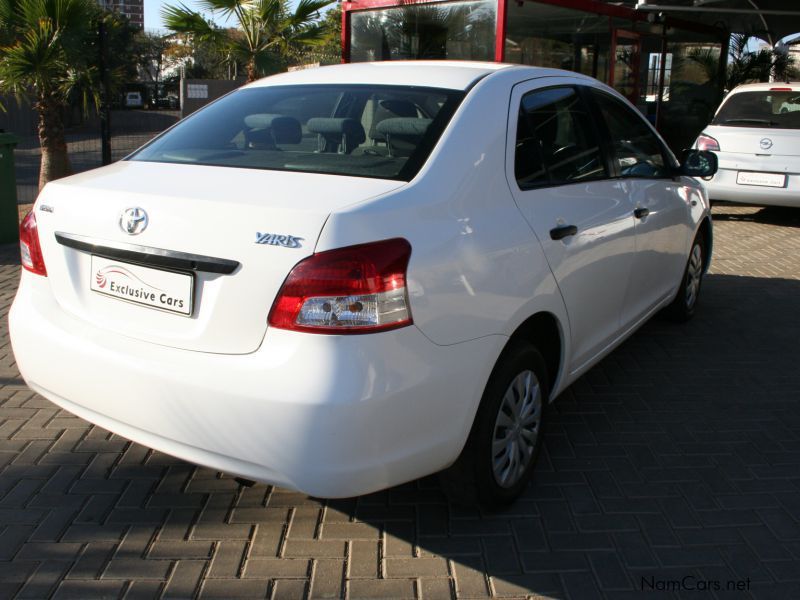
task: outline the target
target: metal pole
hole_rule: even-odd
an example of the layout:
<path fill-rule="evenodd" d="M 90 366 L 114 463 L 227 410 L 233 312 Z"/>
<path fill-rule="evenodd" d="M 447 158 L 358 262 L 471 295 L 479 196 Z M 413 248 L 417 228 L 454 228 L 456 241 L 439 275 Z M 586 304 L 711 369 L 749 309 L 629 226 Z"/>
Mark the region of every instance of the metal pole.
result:
<path fill-rule="evenodd" d="M 507 6 L 508 0 L 498 0 L 497 11 L 496 36 L 495 45 L 495 62 L 505 62 L 505 45 L 507 22 Z"/>
<path fill-rule="evenodd" d="M 660 125 L 660 119 L 662 112 L 662 105 L 663 101 L 666 75 L 666 63 L 668 50 L 667 32 L 668 28 L 665 22 L 662 26 L 662 34 L 661 38 L 662 44 L 660 56 L 659 72 L 658 77 L 658 91 L 656 106 L 655 128 L 659 129 Z"/>
<path fill-rule="evenodd" d="M 110 110 L 111 91 L 107 31 L 105 20 L 101 19 L 99 25 L 99 32 L 100 52 L 99 63 L 101 78 L 101 96 L 100 119 L 101 149 L 101 160 L 103 165 L 107 165 L 112 162 L 111 153 L 111 133 Z"/>

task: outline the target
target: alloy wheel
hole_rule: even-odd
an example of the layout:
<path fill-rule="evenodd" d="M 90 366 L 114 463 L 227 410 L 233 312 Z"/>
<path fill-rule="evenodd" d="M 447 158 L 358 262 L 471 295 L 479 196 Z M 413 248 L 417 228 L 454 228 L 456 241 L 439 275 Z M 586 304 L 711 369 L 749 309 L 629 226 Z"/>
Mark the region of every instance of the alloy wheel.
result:
<path fill-rule="evenodd" d="M 701 245 L 696 243 L 692 249 L 687 269 L 686 293 L 685 298 L 687 308 L 691 309 L 697 301 L 702 276 L 703 264 L 702 249 Z"/>
<path fill-rule="evenodd" d="M 492 442 L 492 469 L 495 480 L 502 488 L 510 488 L 520 480 L 525 473 L 532 460 L 540 432 L 542 405 L 542 392 L 538 378 L 532 370 L 526 370 L 519 373 L 511 382 L 503 396 L 494 426 Z"/>

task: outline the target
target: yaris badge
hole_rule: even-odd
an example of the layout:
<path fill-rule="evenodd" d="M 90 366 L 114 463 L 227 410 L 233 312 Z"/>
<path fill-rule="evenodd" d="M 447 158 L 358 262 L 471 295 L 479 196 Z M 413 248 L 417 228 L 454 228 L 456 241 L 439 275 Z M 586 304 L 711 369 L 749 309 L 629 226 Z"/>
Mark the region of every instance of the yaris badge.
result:
<path fill-rule="evenodd" d="M 762 138 L 759 143 L 761 149 L 766 150 L 770 149 L 773 145 L 773 141 L 769 138 Z"/>
<path fill-rule="evenodd" d="M 297 248 L 302 247 L 300 243 L 304 238 L 288 235 L 268 233 L 263 233 L 257 232 L 255 244 L 275 245 L 290 248 Z"/>
<path fill-rule="evenodd" d="M 142 233 L 146 228 L 148 224 L 148 216 L 144 209 L 137 207 L 124 209 L 120 217 L 119 224 L 122 231 L 130 235 L 136 235 Z"/>

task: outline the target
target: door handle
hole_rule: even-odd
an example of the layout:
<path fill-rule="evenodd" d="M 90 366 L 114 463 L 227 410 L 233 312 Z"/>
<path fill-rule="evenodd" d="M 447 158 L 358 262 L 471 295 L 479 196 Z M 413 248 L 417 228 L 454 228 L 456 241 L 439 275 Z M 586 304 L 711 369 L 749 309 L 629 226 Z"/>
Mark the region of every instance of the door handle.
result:
<path fill-rule="evenodd" d="M 645 217 L 649 215 L 649 211 L 650 212 L 648 208 L 637 208 L 634 210 L 634 214 L 635 218 L 640 219 Z"/>
<path fill-rule="evenodd" d="M 550 230 L 550 235 L 551 239 L 556 240 L 560 240 L 566 237 L 572 236 L 577 234 L 578 230 L 575 225 L 563 225 L 557 227 Z"/>

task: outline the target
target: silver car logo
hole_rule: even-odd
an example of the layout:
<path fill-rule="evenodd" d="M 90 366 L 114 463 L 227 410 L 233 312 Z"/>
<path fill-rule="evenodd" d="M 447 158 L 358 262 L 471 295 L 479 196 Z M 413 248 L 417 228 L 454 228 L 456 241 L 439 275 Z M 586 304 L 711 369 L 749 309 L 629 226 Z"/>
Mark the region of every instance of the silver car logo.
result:
<path fill-rule="evenodd" d="M 290 248 L 297 248 L 301 247 L 301 242 L 304 238 L 288 235 L 257 232 L 255 244 L 275 245 Z"/>
<path fill-rule="evenodd" d="M 130 235 L 136 235 L 142 233 L 146 228 L 148 224 L 148 216 L 144 209 L 137 207 L 124 209 L 120 217 L 119 224 L 122 231 Z"/>
<path fill-rule="evenodd" d="M 769 149 L 773 146 L 773 142 L 771 139 L 767 138 L 762 138 L 760 141 L 760 148 L 764 150 L 768 150 Z"/>

